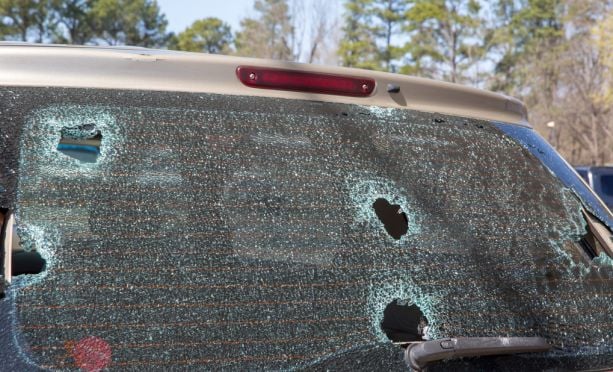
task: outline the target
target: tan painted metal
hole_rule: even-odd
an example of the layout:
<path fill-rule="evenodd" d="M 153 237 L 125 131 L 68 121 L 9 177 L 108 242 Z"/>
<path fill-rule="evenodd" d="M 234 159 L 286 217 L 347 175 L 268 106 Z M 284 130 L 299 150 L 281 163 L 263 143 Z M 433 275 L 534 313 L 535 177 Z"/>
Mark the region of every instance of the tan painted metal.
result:
<path fill-rule="evenodd" d="M 131 47 L 96 47 L 51 45 L 19 43 L 0 43 L 0 85 L 7 86 L 68 87 L 196 92 L 272 97 L 402 108 L 510 123 L 528 126 L 526 108 L 520 101 L 503 95 L 455 84 L 395 74 L 348 68 L 302 64 L 289 62 L 159 50 Z M 378 85 L 371 97 L 361 98 L 248 88 L 236 78 L 235 71 L 238 65 L 269 67 L 374 78 Z M 387 90 L 388 83 L 400 86 L 400 92 L 390 94 Z"/>
<path fill-rule="evenodd" d="M 582 213 L 589 226 L 590 230 L 598 241 L 607 255 L 613 258 L 613 236 L 611 231 L 601 222 L 585 210 L 582 210 Z"/>
<path fill-rule="evenodd" d="M 14 218 L 12 213 L 2 219 L 4 224 L 4 218 L 8 217 L 4 230 L 5 232 L 4 240 L 2 243 L 2 247 L 4 256 L 4 260 L 3 265 L 4 271 L 3 273 L 5 282 L 10 284 L 12 279 L 12 253 L 14 245 L 13 239 L 14 223 Z"/>

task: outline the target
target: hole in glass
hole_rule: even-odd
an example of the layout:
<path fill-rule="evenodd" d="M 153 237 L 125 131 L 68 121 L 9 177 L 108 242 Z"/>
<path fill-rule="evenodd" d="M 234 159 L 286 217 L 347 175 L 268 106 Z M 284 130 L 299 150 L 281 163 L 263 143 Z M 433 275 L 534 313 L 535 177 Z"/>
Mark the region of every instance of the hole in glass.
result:
<path fill-rule="evenodd" d="M 408 222 L 407 215 L 401 209 L 399 205 L 395 204 L 390 204 L 385 198 L 379 198 L 373 203 L 373 207 L 378 218 L 382 222 L 387 233 L 395 239 L 398 240 L 408 232 Z"/>
<path fill-rule="evenodd" d="M 11 282 L 10 278 L 19 275 L 29 275 L 39 274 L 45 270 L 46 262 L 36 250 L 26 251 L 21 248 L 19 237 L 16 232 L 14 216 L 7 209 L 0 212 L 0 224 L 2 228 L 1 238 L 4 258 L 3 263 L 5 280 L 9 283 Z"/>
<path fill-rule="evenodd" d="M 37 251 L 13 251 L 12 256 L 12 276 L 25 275 L 30 275 L 39 274 L 45 270 L 46 262 L 40 255 Z"/>
<path fill-rule="evenodd" d="M 61 130 L 61 138 L 59 144 L 58 142 L 57 150 L 63 154 L 85 163 L 95 163 L 100 153 L 102 136 L 101 132 L 96 127 L 94 124 L 85 124 L 74 127 L 66 127 Z"/>
<path fill-rule="evenodd" d="M 418 306 L 406 300 L 395 299 L 385 307 L 381 328 L 388 338 L 393 342 L 402 345 L 406 343 L 427 340 L 428 325 L 428 321 Z"/>

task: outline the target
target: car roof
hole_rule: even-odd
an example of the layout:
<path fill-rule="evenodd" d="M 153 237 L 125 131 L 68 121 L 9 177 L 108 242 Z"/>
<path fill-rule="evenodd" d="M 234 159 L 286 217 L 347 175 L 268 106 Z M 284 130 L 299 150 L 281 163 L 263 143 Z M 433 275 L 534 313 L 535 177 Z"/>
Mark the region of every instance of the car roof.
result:
<path fill-rule="evenodd" d="M 210 93 L 259 96 L 354 104 L 416 110 L 488 120 L 528 126 L 527 112 L 523 102 L 511 97 L 462 85 L 396 74 L 351 68 L 315 65 L 282 61 L 152 49 L 138 47 L 82 46 L 39 44 L 12 42 L 0 42 L 0 86 L 74 87 L 87 88 L 148 90 Z M 249 88 L 236 78 L 236 68 L 241 65 L 286 69 L 318 73 L 345 75 L 375 79 L 377 87 L 370 97 L 349 97 L 324 94 Z M 399 93 L 388 92 L 388 83 L 400 87 Z"/>

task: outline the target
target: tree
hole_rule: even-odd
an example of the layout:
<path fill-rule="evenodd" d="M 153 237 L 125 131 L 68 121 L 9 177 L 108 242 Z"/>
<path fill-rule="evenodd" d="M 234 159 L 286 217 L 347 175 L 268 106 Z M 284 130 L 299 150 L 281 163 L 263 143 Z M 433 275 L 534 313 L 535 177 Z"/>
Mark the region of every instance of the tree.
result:
<path fill-rule="evenodd" d="M 351 67 L 371 69 L 380 69 L 379 54 L 375 44 L 376 30 L 372 25 L 373 14 L 372 13 L 373 0 L 348 0 L 345 4 L 345 9 L 343 33 L 343 37 L 339 45 L 339 54 L 341 58 L 341 64 L 347 67 Z"/>
<path fill-rule="evenodd" d="M 170 48 L 185 51 L 213 53 L 229 53 L 231 49 L 231 44 L 233 40 L 231 29 L 229 25 L 217 18 L 204 18 L 196 21 L 185 30 L 177 35 L 172 41 Z"/>
<path fill-rule="evenodd" d="M 82 45 L 90 42 L 94 35 L 94 31 L 92 28 L 91 10 L 92 0 L 66 0 L 59 1 L 55 9 L 58 16 L 58 26 L 53 37 L 53 42 L 60 43 L 75 44 Z"/>
<path fill-rule="evenodd" d="M 611 105 L 613 108 L 613 12 L 610 12 L 600 21 L 593 27 L 592 32 L 594 36 L 594 43 L 599 53 L 599 57 L 604 69 L 604 80 L 601 93 L 599 95 L 599 99 L 605 103 Z"/>
<path fill-rule="evenodd" d="M 556 119 L 563 123 L 564 137 L 571 146 L 564 146 L 559 149 L 570 161 L 598 165 L 613 161 L 613 99 L 610 95 L 612 84 L 611 67 L 613 32 L 613 0 L 586 0 L 579 2 L 569 2 L 566 18 L 572 32 L 566 31 L 565 36 L 568 40 L 569 45 L 561 61 L 561 90 L 560 115 Z"/>
<path fill-rule="evenodd" d="M 340 44 L 339 50 L 344 66 L 365 68 L 386 71 L 395 72 L 397 67 L 394 61 L 398 60 L 404 53 L 402 47 L 393 43 L 394 39 L 400 39 L 406 36 L 404 32 L 405 14 L 411 0 L 350 0 L 345 5 L 345 15 L 344 36 Z"/>
<path fill-rule="evenodd" d="M 163 47 L 170 36 L 165 33 L 167 23 L 155 0 L 0 0 L 0 32 L 4 38 L 26 41 L 84 44 L 90 43 L 115 45 L 126 44 L 150 47 Z"/>
<path fill-rule="evenodd" d="M 497 10 L 497 17 L 503 21 L 496 24 L 495 38 L 496 48 L 502 55 L 495 67 L 495 81 L 490 88 L 514 95 L 522 95 L 526 93 L 518 92 L 517 88 L 524 89 L 531 78 L 534 67 L 544 68 L 542 72 L 548 79 L 541 82 L 546 84 L 546 91 L 551 92 L 556 88 L 552 86 L 557 80 L 556 70 L 542 64 L 543 60 L 553 60 L 557 59 L 556 55 L 564 48 L 564 20 L 567 0 L 499 0 L 495 6 Z M 533 66 L 536 62 L 537 66 Z"/>
<path fill-rule="evenodd" d="M 483 47 L 479 43 L 483 23 L 480 14 L 480 4 L 475 0 L 414 0 L 406 14 L 407 24 L 405 28 L 409 35 L 409 40 L 406 46 L 409 63 L 402 71 L 406 73 L 416 73 L 453 82 L 461 82 L 466 80 L 468 72 L 473 65 L 483 57 Z"/>
<path fill-rule="evenodd" d="M 95 37 L 93 41 L 110 45 L 134 45 L 148 47 L 160 47 L 165 45 L 170 36 L 166 32 L 167 20 L 161 12 L 156 0 L 95 0 L 90 11 Z"/>
<path fill-rule="evenodd" d="M 333 9 L 338 4 L 327 0 L 312 0 L 308 3 L 298 0 L 293 0 L 290 7 L 291 15 L 290 20 L 293 31 L 291 48 L 294 56 L 294 60 L 310 63 L 320 62 L 324 59 L 331 48 L 335 50 L 337 41 L 335 38 L 335 32 L 337 23 L 335 18 L 329 16 L 335 13 Z M 305 8 L 305 4 L 310 5 Z"/>
<path fill-rule="evenodd" d="M 608 71 L 602 57 L 607 53 L 595 41 L 593 26 L 596 21 L 604 27 L 606 21 L 602 15 L 611 12 L 612 0 L 532 0 L 512 1 L 500 1 L 509 11 L 506 26 L 498 29 L 499 44 L 504 52 L 496 67 L 495 88 L 522 99 L 528 107 L 533 127 L 548 138 L 567 160 L 575 164 L 602 164 L 613 159 L 612 134 L 610 124 L 612 117 L 610 106 L 604 98 Z M 554 123 L 549 128 L 544 123 Z"/>
<path fill-rule="evenodd" d="M 508 92 L 513 84 L 512 74 L 512 70 L 515 65 L 518 56 L 516 43 L 514 41 L 512 21 L 519 11 L 517 4 L 517 0 L 499 0 L 491 6 L 491 15 L 486 19 L 487 24 L 485 34 L 488 56 L 495 55 L 492 61 L 494 68 L 489 77 L 486 88 L 496 91 Z"/>
<path fill-rule="evenodd" d="M 32 40 L 41 43 L 47 40 L 55 26 L 54 12 L 53 11 L 57 4 L 57 0 L 0 0 L 0 16 L 2 20 L 2 33 L 12 39 L 16 39 L 22 41 L 27 41 Z"/>
<path fill-rule="evenodd" d="M 294 60 L 295 56 L 292 50 L 292 44 L 294 40 L 294 28 L 292 27 L 287 0 L 256 0 L 254 6 L 255 11 L 259 15 L 255 18 L 246 18 L 241 21 L 241 31 L 236 34 L 235 44 L 237 54 L 243 56 L 278 59 L 283 60 Z"/>
<path fill-rule="evenodd" d="M 599 52 L 594 46 L 590 39 L 590 34 L 574 37 L 570 42 L 569 48 L 561 60 L 563 64 L 560 68 L 560 84 L 563 88 L 563 94 L 558 93 L 558 98 L 553 102 L 555 109 L 553 119 L 558 122 L 561 130 L 555 144 L 565 157 L 574 162 L 587 163 L 591 165 L 599 165 L 613 159 L 613 132 L 610 123 L 613 118 L 611 114 L 611 106 L 603 99 L 603 93 L 605 69 L 601 62 Z M 575 151 L 575 143 L 579 144 L 579 151 Z"/>
<path fill-rule="evenodd" d="M 402 56 L 403 52 L 402 48 L 392 45 L 392 38 L 399 33 L 404 23 L 405 17 L 405 13 L 408 7 L 408 0 L 375 0 L 374 4 L 375 8 L 374 13 L 379 24 L 378 28 L 376 29 L 378 38 L 382 41 L 379 46 L 379 57 L 384 69 L 391 72 L 395 72 L 396 68 L 392 63 L 392 61 Z"/>

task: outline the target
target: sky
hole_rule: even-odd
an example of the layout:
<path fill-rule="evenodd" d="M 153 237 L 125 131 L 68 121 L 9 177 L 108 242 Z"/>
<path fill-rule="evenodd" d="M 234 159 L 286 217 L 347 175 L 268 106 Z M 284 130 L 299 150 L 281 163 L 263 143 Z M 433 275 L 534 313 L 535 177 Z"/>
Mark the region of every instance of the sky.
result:
<path fill-rule="evenodd" d="M 197 19 L 212 17 L 217 17 L 229 24 L 234 32 L 240 29 L 240 20 L 249 16 L 253 16 L 254 11 L 253 8 L 254 0 L 157 0 L 161 10 L 165 14 L 168 21 L 168 31 L 178 33 L 182 31 Z M 340 13 L 342 0 L 327 0 L 331 2 L 337 2 L 337 7 L 331 7 L 334 13 Z M 308 7 L 312 0 L 294 0 L 301 2 Z"/>
<path fill-rule="evenodd" d="M 254 0 L 157 0 L 162 12 L 166 15 L 168 22 L 168 30 L 177 33 L 182 31 L 194 21 L 201 18 L 214 17 L 220 18 L 231 26 L 233 31 L 239 30 L 240 20 L 253 13 L 253 6 Z"/>
<path fill-rule="evenodd" d="M 240 20 L 249 17 L 255 17 L 253 5 L 256 0 L 157 0 L 160 7 L 161 12 L 165 14 L 168 24 L 167 31 L 177 34 L 183 31 L 196 20 L 209 17 L 216 17 L 229 24 L 234 34 L 240 30 Z M 295 4 L 302 8 L 305 13 L 300 13 L 304 19 L 297 25 L 305 31 L 303 47 L 298 60 L 302 61 L 301 57 L 309 56 L 309 28 L 312 15 L 309 10 L 318 8 L 317 4 L 321 3 L 327 6 L 329 20 L 333 23 L 340 20 L 342 9 L 343 0 L 290 0 L 289 5 Z M 312 63 L 337 64 L 337 56 L 329 46 L 330 42 L 320 46 L 320 54 Z M 338 36 L 338 28 L 341 24 L 337 23 L 327 38 L 334 41 Z"/>

